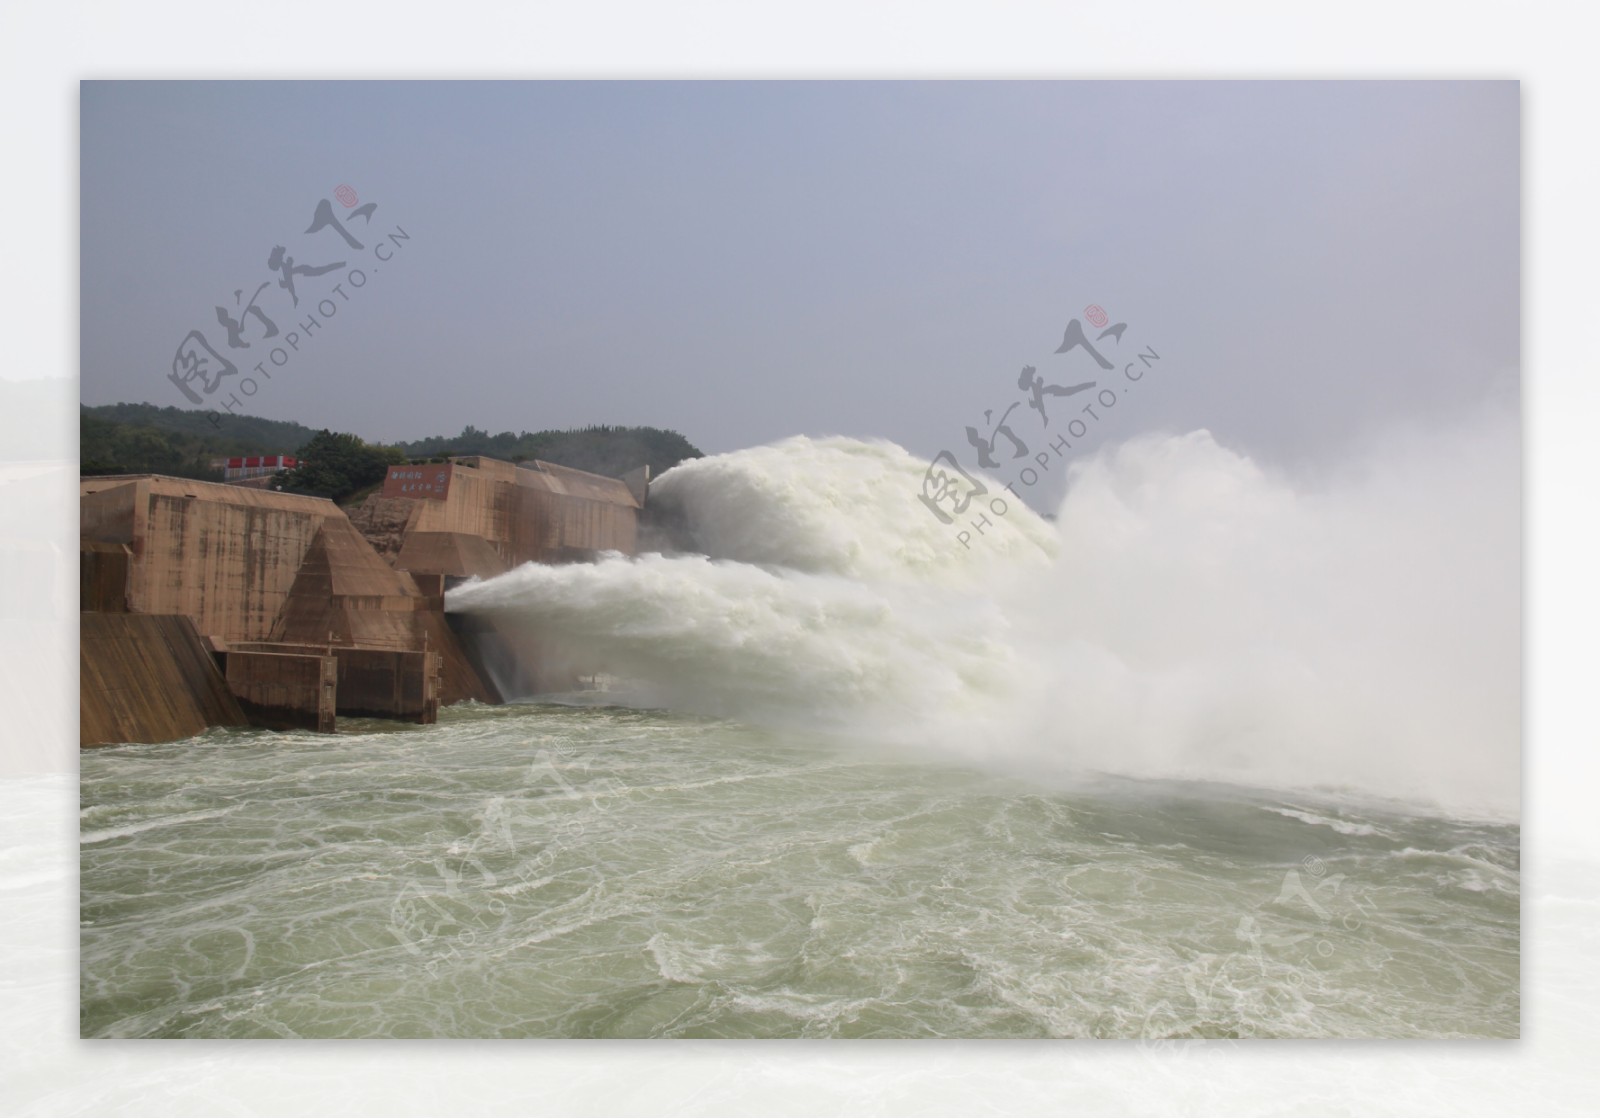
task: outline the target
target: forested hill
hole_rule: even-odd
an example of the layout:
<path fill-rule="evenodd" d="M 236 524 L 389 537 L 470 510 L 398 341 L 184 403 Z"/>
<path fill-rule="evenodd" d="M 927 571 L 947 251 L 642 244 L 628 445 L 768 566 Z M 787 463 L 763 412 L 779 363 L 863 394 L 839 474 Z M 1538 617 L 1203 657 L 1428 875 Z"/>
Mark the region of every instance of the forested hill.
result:
<path fill-rule="evenodd" d="M 95 407 L 80 406 L 80 470 L 81 474 L 156 473 L 220 481 L 220 473 L 210 470 L 209 460 L 218 457 L 293 453 L 316 435 L 316 430 L 297 423 L 245 416 L 229 417 L 226 423 L 214 426 L 203 412 L 144 404 L 122 403 Z"/>
<path fill-rule="evenodd" d="M 296 422 L 232 415 L 215 427 L 204 412 L 144 404 L 120 404 L 80 408 L 80 465 L 84 474 L 123 473 L 161 473 L 200 478 L 215 477 L 208 464 L 215 457 L 300 453 L 318 434 L 319 430 Z M 469 425 L 457 436 L 435 436 L 394 446 L 407 459 L 476 454 L 513 461 L 537 459 L 614 477 L 647 463 L 654 477 L 684 460 L 703 455 L 679 433 L 651 427 L 596 426 L 579 429 L 489 433 Z"/>
<path fill-rule="evenodd" d="M 595 426 L 569 430 L 490 434 L 470 426 L 454 437 L 434 437 L 400 445 L 412 458 L 425 458 L 449 454 L 477 454 L 508 461 L 541 460 L 616 478 L 642 464 L 649 464 L 653 478 L 685 459 L 702 457 L 702 453 L 678 433 L 647 426 L 637 427 Z"/>

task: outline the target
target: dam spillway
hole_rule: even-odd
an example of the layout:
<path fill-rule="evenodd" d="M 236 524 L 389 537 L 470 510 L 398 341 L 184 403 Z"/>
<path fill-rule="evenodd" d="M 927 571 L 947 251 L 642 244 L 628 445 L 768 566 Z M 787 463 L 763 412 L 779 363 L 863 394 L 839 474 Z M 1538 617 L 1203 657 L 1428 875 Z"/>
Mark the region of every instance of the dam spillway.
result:
<path fill-rule="evenodd" d="M 502 702 L 508 687 L 482 671 L 484 662 L 445 621 L 444 590 L 472 576 L 491 577 L 526 562 L 576 562 L 606 551 L 635 552 L 647 471 L 618 480 L 541 462 L 514 464 L 474 456 L 392 468 L 383 488 L 350 515 L 328 499 L 157 475 L 93 477 L 80 482 L 81 745 L 184 738 L 207 726 L 241 723 L 331 731 L 339 714 L 432 723 L 440 706 L 462 701 Z M 551 677 L 529 663 L 515 682 L 522 686 Z M 524 639 L 518 654 L 531 662 L 539 650 Z M 506 644 L 486 631 L 484 641 Z"/>

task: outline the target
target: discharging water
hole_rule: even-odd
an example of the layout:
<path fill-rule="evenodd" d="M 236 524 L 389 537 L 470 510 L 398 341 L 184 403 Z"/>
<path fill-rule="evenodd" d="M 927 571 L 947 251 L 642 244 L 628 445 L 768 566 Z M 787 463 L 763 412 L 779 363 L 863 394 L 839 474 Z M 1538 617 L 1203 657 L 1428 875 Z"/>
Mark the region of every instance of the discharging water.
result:
<path fill-rule="evenodd" d="M 450 708 L 431 728 L 348 722 L 339 737 L 220 731 L 190 742 L 89 751 L 82 756 L 82 1031 L 89 1036 L 1511 1037 L 1519 1032 L 1519 552 L 1515 422 L 1485 415 L 1455 431 L 1400 442 L 1314 484 L 1273 474 L 1201 433 L 1136 441 L 1077 466 L 1053 526 L 1016 501 L 967 542 L 919 501 L 925 465 L 889 443 L 802 439 L 684 464 L 659 478 L 649 502 L 675 529 L 654 554 L 516 571 L 450 591 L 448 609 L 488 615 L 632 682 L 601 705 Z"/>

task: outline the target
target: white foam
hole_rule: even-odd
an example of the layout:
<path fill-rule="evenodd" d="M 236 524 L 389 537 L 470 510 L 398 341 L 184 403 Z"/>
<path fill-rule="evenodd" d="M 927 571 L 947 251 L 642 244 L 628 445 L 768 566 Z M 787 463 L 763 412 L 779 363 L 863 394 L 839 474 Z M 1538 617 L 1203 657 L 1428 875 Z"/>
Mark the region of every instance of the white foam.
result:
<path fill-rule="evenodd" d="M 1311 825 L 1327 827 L 1342 835 L 1362 836 L 1386 835 L 1383 831 L 1372 825 L 1352 822 L 1325 816 L 1310 812 L 1272 806 L 1263 806 L 1264 810 Z"/>
<path fill-rule="evenodd" d="M 1135 440 L 1075 465 L 1054 528 L 1017 503 L 967 547 L 918 500 L 926 464 L 887 442 L 799 439 L 681 464 L 656 481 L 650 501 L 681 516 L 702 555 L 611 556 L 594 565 L 528 566 L 450 592 L 449 609 L 511 616 L 619 674 L 647 681 L 660 701 L 684 711 L 840 726 L 858 734 L 1042 778 L 1079 770 L 1357 792 L 1495 818 L 1515 817 L 1519 799 L 1520 673 L 1519 490 L 1515 417 L 1486 413 L 1455 429 L 1386 442 L 1322 480 L 1290 479 L 1221 446 L 1207 432 Z"/>
<path fill-rule="evenodd" d="M 219 817 L 228 814 L 229 808 L 220 810 L 198 811 L 154 818 L 116 827 L 81 833 L 80 844 L 85 845 L 98 843 L 177 825 L 182 823 Z"/>

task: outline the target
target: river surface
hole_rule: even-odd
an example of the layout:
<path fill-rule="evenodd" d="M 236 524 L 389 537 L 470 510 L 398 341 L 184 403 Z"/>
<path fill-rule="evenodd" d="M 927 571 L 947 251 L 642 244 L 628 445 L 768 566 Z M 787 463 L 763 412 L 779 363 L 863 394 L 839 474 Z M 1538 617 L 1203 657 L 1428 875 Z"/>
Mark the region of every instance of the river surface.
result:
<path fill-rule="evenodd" d="M 1013 1038 L 1516 1037 L 1519 1029 L 1519 829 L 1353 798 L 1288 794 L 1226 784 L 1110 778 L 1033 782 L 827 735 L 651 710 L 549 704 L 447 708 L 433 727 L 342 720 L 339 736 L 220 729 L 185 742 L 92 749 L 81 756 L 81 1033 L 87 1037 L 1009 1037 Z"/>

